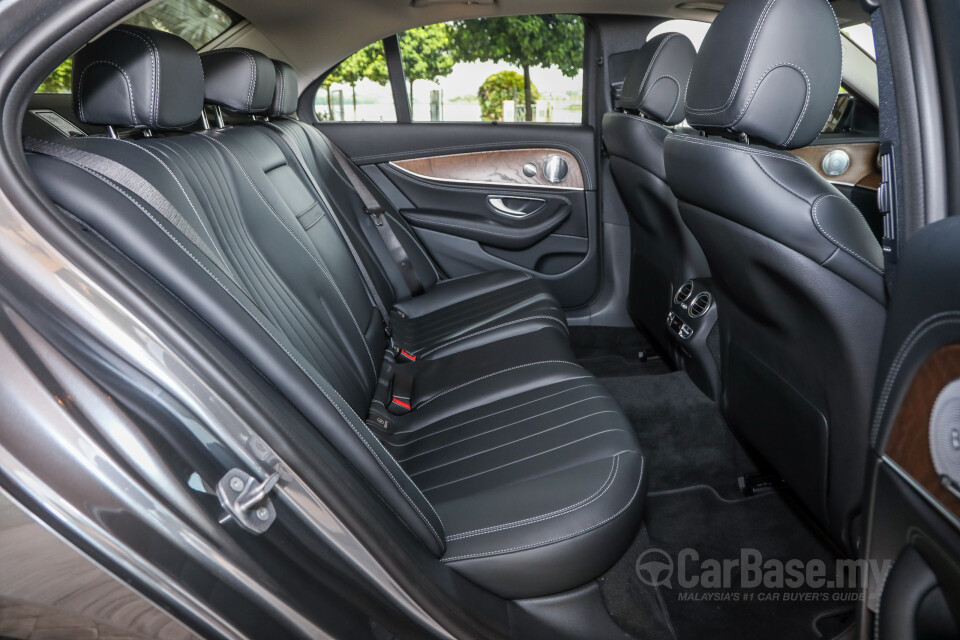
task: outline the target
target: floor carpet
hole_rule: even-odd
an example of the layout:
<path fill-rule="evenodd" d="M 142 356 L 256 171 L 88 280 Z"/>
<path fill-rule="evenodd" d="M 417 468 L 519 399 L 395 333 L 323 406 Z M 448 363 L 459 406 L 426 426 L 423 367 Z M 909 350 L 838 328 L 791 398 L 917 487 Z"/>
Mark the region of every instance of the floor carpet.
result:
<path fill-rule="evenodd" d="M 730 563 L 728 587 L 682 585 L 677 579 L 678 557 L 685 549 L 697 552 L 700 561 L 688 563 L 687 575 L 697 575 L 712 566 L 704 560 L 739 560 L 743 549 L 755 550 L 765 562 L 795 560 L 805 564 L 819 559 L 832 576 L 835 551 L 786 492 L 772 492 L 745 499 L 738 489 L 737 478 L 745 473 L 763 471 L 762 465 L 752 459 L 726 426 L 714 403 L 696 388 L 684 372 L 671 372 L 658 360 L 642 362 L 634 354 L 650 347 L 642 335 L 632 330 L 609 330 L 593 335 L 574 332 L 574 346 L 581 363 L 600 377 L 620 404 L 635 427 L 648 464 L 650 474 L 644 526 L 626 555 L 600 580 L 603 599 L 612 616 L 624 630 L 643 640 L 697 640 L 701 638 L 750 640 L 828 638 L 848 624 L 853 606 L 850 590 L 765 587 L 745 588 L 740 581 L 741 571 Z M 639 578 L 637 563 L 643 554 L 643 561 L 670 559 L 675 576 L 670 585 L 651 586 Z"/>

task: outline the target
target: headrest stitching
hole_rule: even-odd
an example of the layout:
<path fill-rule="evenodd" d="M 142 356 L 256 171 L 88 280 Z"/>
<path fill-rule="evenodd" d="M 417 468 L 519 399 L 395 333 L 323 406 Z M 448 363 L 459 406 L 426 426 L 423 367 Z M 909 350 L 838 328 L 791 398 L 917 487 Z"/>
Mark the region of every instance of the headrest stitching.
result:
<path fill-rule="evenodd" d="M 776 0 L 769 0 L 766 4 L 759 20 L 752 33 L 750 42 L 746 56 L 741 64 L 735 84 L 726 102 L 721 107 L 715 108 L 694 108 L 689 106 L 685 98 L 685 111 L 696 113 L 703 115 L 722 112 L 728 108 L 734 100 L 747 67 L 752 57 L 759 34 L 765 21 L 769 14 L 772 7 Z"/>
<path fill-rule="evenodd" d="M 252 111 L 252 102 L 255 95 L 255 90 L 257 79 L 257 69 L 256 60 L 249 50 L 238 47 L 233 48 L 217 49 L 201 53 L 202 57 L 226 53 L 242 53 L 248 60 L 252 67 L 252 73 L 249 77 L 247 99 L 247 111 Z"/>
<path fill-rule="evenodd" d="M 638 89 L 638 103 L 642 103 L 644 92 L 644 88 L 649 74 L 655 65 L 657 59 L 663 48 L 668 41 L 681 34 L 673 33 L 664 38 L 659 45 L 646 69 L 643 79 L 642 79 Z"/>
<path fill-rule="evenodd" d="M 276 62 L 274 62 L 274 67 L 277 73 L 280 88 L 279 92 L 280 98 L 278 106 L 278 114 L 282 115 L 285 113 L 284 106 L 285 95 L 284 86 L 285 75 L 281 66 Z"/>
<path fill-rule="evenodd" d="M 677 85 L 678 93 L 676 100 L 674 105 L 668 113 L 665 122 L 671 116 L 672 116 L 679 102 L 682 93 L 680 83 L 672 75 L 665 74 L 658 77 L 650 84 L 651 89 L 659 80 L 664 79 L 670 79 Z M 642 112 L 642 106 L 641 109 Z"/>
<path fill-rule="evenodd" d="M 141 33 L 121 26 L 116 28 L 115 31 L 137 38 L 146 44 L 151 54 L 152 95 L 151 106 L 151 113 L 148 119 L 148 124 L 152 124 L 154 127 L 158 126 L 159 88 L 159 51 L 153 42 Z"/>
<path fill-rule="evenodd" d="M 806 88 L 804 107 L 790 135 L 783 144 L 787 144 L 794 136 L 805 114 L 809 101 L 811 90 L 809 77 L 805 71 L 797 65 L 787 62 L 778 62 L 766 69 L 761 75 L 753 87 L 744 105 L 739 113 L 730 123 L 723 125 L 717 125 L 724 127 L 734 127 L 743 117 L 750 106 L 757 90 L 769 73 L 778 68 L 785 67 L 793 68 L 802 74 L 805 80 Z"/>
<path fill-rule="evenodd" d="M 105 60 L 99 60 L 87 64 L 81 74 L 78 85 L 80 120 L 86 122 L 83 110 L 83 85 L 86 74 L 93 66 L 100 64 L 109 65 L 119 70 L 124 77 L 127 88 L 131 118 L 134 125 L 138 125 L 138 120 L 136 116 L 131 79 L 125 70 L 119 65 L 114 62 Z"/>

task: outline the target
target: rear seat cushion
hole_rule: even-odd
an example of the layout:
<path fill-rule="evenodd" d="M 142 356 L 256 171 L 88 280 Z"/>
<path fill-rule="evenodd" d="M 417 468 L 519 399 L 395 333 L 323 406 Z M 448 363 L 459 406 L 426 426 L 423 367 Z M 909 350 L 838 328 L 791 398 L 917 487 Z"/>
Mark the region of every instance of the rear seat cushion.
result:
<path fill-rule="evenodd" d="M 386 446 L 439 512 L 447 532 L 447 550 L 442 560 L 499 595 L 514 598 L 529 597 L 576 587 L 599 575 L 619 557 L 639 526 L 645 485 L 644 461 L 631 428 L 617 404 L 597 380 L 576 365 L 550 364 L 509 373 L 514 384 L 492 394 L 481 388 L 484 382 L 453 392 L 417 413 L 415 429 L 386 437 Z"/>
<path fill-rule="evenodd" d="M 379 376 L 391 363 L 382 340 L 374 343 L 361 325 L 363 316 L 376 316 L 362 294 L 356 266 L 337 242 L 314 244 L 299 225 L 297 215 L 319 204 L 307 198 L 261 124 L 130 142 L 100 138 L 71 139 L 63 144 L 110 158 L 144 177 L 178 209 L 190 231 L 219 256 L 215 261 L 144 197 L 62 161 L 32 154 L 27 158 L 51 197 L 159 281 L 247 358 L 333 444 L 424 546 L 452 568 L 505 597 L 529 597 L 565 591 L 599 576 L 627 548 L 638 526 L 644 485 L 643 462 L 635 435 L 622 412 L 593 376 L 574 363 L 563 332 L 550 325 L 523 335 L 504 335 L 464 350 L 409 364 L 419 390 L 418 405 L 389 433 L 374 433 L 362 420 L 379 386 Z M 421 303 L 419 319 L 431 318 L 442 309 L 454 309 L 477 327 L 485 320 L 468 305 L 499 292 L 525 287 L 525 278 L 513 275 L 480 277 L 473 283 L 452 281 Z M 244 96 L 218 94 L 218 100 L 241 110 L 261 108 L 261 54 L 251 64 L 226 60 L 246 53 L 220 53 L 224 63 L 211 66 L 239 82 L 232 90 Z M 185 77 L 158 100 L 157 122 L 175 122 L 162 111 L 176 101 L 172 115 L 182 115 L 193 102 L 193 80 Z M 153 67 L 143 61 L 160 53 L 145 41 L 136 64 L 127 66 L 146 76 Z M 111 32 L 103 36 L 101 55 L 110 61 L 110 42 L 130 39 L 129 35 Z M 106 104 L 94 121 L 112 113 Z M 151 87 L 138 78 L 133 87 Z M 228 88 L 213 79 L 217 92 Z M 115 83 L 109 74 L 97 82 Z"/>

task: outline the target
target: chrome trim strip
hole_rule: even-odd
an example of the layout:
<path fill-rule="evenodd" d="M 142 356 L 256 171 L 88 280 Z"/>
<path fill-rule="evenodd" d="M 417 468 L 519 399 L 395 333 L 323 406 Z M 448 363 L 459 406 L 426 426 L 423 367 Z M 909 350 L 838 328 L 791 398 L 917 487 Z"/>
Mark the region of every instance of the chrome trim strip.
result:
<path fill-rule="evenodd" d="M 535 190 L 584 191 L 584 187 L 572 187 L 556 185 L 546 185 L 522 183 L 502 181 L 480 181 L 433 177 L 417 173 L 404 168 L 392 161 L 387 163 L 391 168 L 413 177 L 423 180 L 432 182 L 480 186 L 487 186 L 510 187 L 522 189 Z"/>
<path fill-rule="evenodd" d="M 952 512 L 948 509 L 925 488 L 919 483 L 908 473 L 886 454 L 881 455 L 881 462 L 886 464 L 899 476 L 929 503 L 934 507 L 937 512 L 944 517 L 956 528 L 960 531 L 960 519 Z"/>

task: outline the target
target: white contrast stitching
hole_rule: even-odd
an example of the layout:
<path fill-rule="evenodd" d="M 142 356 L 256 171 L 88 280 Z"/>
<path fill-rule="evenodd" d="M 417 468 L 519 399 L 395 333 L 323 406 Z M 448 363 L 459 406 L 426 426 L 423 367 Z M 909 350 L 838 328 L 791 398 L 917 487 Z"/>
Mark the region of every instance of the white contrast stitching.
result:
<path fill-rule="evenodd" d="M 597 501 L 612 487 L 619 469 L 620 454 L 616 454 L 607 477 L 598 489 L 590 496 L 576 503 L 555 511 L 531 517 L 516 521 L 446 536 L 447 542 L 451 541 L 498 532 L 531 524 L 535 524 L 571 513 Z"/>
<path fill-rule="evenodd" d="M 619 510 L 611 516 L 596 524 L 575 533 L 536 543 L 505 549 L 467 554 L 441 559 L 443 563 L 464 559 L 488 556 L 514 552 L 539 547 L 573 538 L 596 529 L 615 519 L 625 512 L 634 501 L 639 494 L 642 483 L 645 459 L 641 456 L 641 464 L 638 482 L 633 494 L 628 502 Z"/>
<path fill-rule="evenodd" d="M 246 306 L 223 283 L 150 213 L 122 188 L 111 181 L 111 186 L 122 193 L 127 199 L 139 209 L 199 266 L 241 307 L 288 356 L 329 401 L 362 442 L 407 501 L 416 511 L 434 536 L 441 548 L 445 548 L 444 540 L 437 532 L 428 519 L 399 483 L 372 447 L 354 425 L 341 408 L 300 362 Z M 415 483 L 410 482 L 431 509 L 442 527 L 443 523 L 432 504 L 422 493 Z M 393 458 L 385 447 L 383 450 L 397 466 L 402 471 L 400 466 Z M 351 411 L 372 436 L 372 431 Z M 334 394 L 342 400 L 338 393 L 333 389 Z M 106 179 L 103 175 L 100 179 Z"/>
<path fill-rule="evenodd" d="M 876 445 L 879 431 L 893 385 L 906 358 L 919 340 L 930 331 L 940 326 L 960 322 L 960 311 L 946 311 L 931 316 L 914 327 L 899 349 L 889 372 L 886 377 L 879 399 L 871 431 L 871 442 Z"/>
<path fill-rule="evenodd" d="M 376 366 L 363 332 L 360 327 L 349 305 L 332 276 L 323 264 L 314 255 L 276 211 L 253 181 L 245 168 L 229 148 L 217 139 L 206 135 L 201 135 L 202 138 L 217 144 L 226 150 L 243 173 L 250 184 L 263 202 L 288 232 L 293 237 L 325 275 L 337 293 L 355 327 L 368 354 L 373 372 L 374 385 L 377 379 Z"/>
<path fill-rule="evenodd" d="M 120 71 L 124 77 L 128 93 L 130 111 L 132 123 L 136 126 L 138 123 L 134 103 L 134 95 L 131 80 L 126 71 L 119 65 L 113 62 L 105 60 L 99 60 L 88 64 L 81 73 L 78 85 L 79 105 L 79 114 L 81 121 L 86 122 L 83 107 L 83 85 L 86 74 L 92 67 L 99 64 L 103 64 L 111 66 Z"/>
<path fill-rule="evenodd" d="M 817 213 L 817 208 L 822 201 L 828 198 L 836 198 L 840 200 L 845 204 L 850 202 L 841 196 L 830 194 L 819 196 L 812 205 L 811 214 L 814 222 L 819 231 L 829 240 L 834 244 L 842 249 L 879 274 L 883 276 L 883 270 L 873 264 L 868 260 L 833 237 L 821 226 Z"/>
<path fill-rule="evenodd" d="M 526 367 L 547 364 L 567 364 L 582 368 L 578 363 L 565 360 L 548 360 L 546 361 L 541 361 L 519 365 L 488 374 L 460 384 L 454 387 L 441 391 L 419 403 L 416 408 L 420 408 L 444 395 L 483 380 L 505 373 Z"/>
<path fill-rule="evenodd" d="M 685 99 L 685 108 L 687 112 L 704 115 L 723 112 L 733 103 L 749 62 L 750 62 L 763 25 L 772 7 L 776 0 L 768 0 L 752 33 L 751 38 L 746 55 L 741 65 L 733 88 L 725 103 L 721 107 L 711 108 L 691 108 Z"/>
<path fill-rule="evenodd" d="M 556 317 L 544 315 L 535 315 L 506 322 L 487 328 L 473 332 L 441 344 L 430 349 L 421 354 L 420 357 L 426 357 L 435 352 L 441 349 L 451 345 L 476 336 L 508 326 L 537 319 L 542 319 L 559 323 L 566 333 L 570 333 L 564 323 Z"/>
<path fill-rule="evenodd" d="M 703 137 L 684 134 L 672 134 L 668 138 L 677 141 L 710 146 L 722 149 L 734 151 L 751 155 L 759 155 L 796 163 L 802 166 L 809 168 L 809 164 L 788 153 L 779 153 L 741 145 L 716 141 L 702 138 Z"/>
<path fill-rule="evenodd" d="M 152 94 L 151 107 L 151 115 L 148 119 L 148 124 L 152 123 L 154 127 L 158 126 L 158 120 L 160 73 L 159 49 L 151 39 L 141 32 L 132 30 L 121 26 L 116 28 L 115 31 L 137 38 L 146 44 L 151 54 L 151 63 L 152 81 L 151 90 Z"/>

